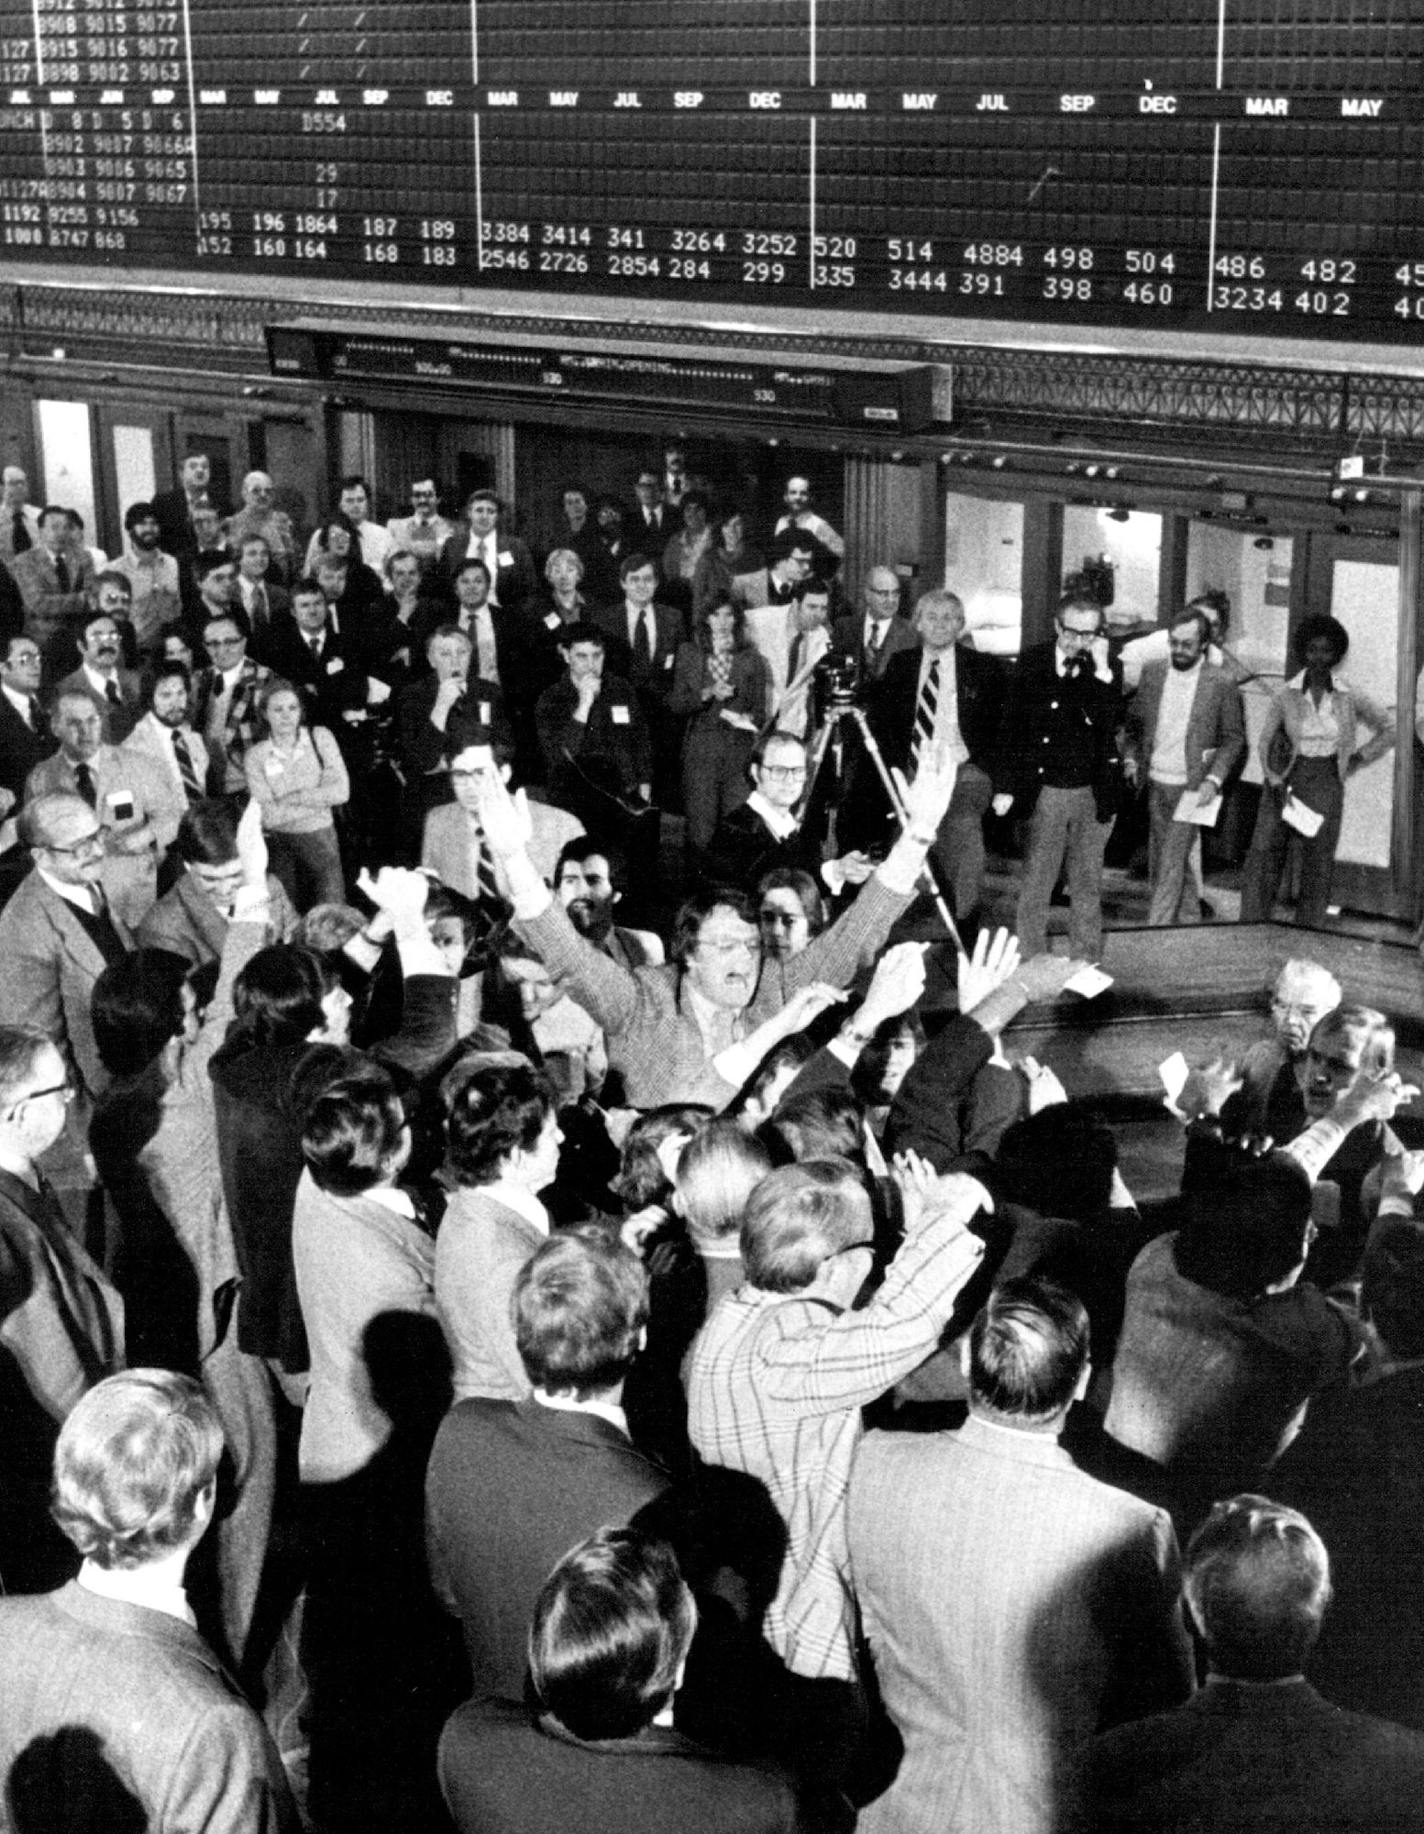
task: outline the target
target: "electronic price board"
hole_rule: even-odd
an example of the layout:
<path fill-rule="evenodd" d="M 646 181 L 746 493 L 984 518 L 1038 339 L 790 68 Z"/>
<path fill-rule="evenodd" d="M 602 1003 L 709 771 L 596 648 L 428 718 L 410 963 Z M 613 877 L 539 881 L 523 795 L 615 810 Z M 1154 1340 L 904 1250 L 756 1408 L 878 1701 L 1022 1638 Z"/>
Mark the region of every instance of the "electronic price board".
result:
<path fill-rule="evenodd" d="M 805 308 L 1414 343 L 1424 328 L 1424 0 L 1184 0 L 1172 10 L 1134 0 L 413 0 L 409 0 L 0 0 L 0 248 L 5 259 L 113 270 L 167 268 L 208 279 L 239 272 L 470 289 L 489 288 Z"/>

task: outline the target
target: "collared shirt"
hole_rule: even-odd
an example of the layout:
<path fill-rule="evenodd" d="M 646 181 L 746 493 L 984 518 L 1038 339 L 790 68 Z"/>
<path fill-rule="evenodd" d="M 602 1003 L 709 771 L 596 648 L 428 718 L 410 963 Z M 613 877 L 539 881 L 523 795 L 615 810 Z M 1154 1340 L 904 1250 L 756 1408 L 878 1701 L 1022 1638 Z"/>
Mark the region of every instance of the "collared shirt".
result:
<path fill-rule="evenodd" d="M 1313 758 L 1336 757 L 1340 745 L 1340 731 L 1334 678 L 1317 706 L 1314 697 L 1306 688 L 1306 677 L 1303 671 L 1285 685 L 1300 693 L 1302 704 L 1299 739 L 1299 753 L 1302 757 Z"/>
<path fill-rule="evenodd" d="M 189 1605 L 182 1584 L 177 1582 L 163 1583 L 144 1568 L 126 1569 L 106 1569 L 87 1559 L 82 1564 L 76 1580 L 88 1593 L 162 1612 L 196 1628 L 196 1619 Z"/>
<path fill-rule="evenodd" d="M 625 603 L 625 608 L 629 646 L 636 658 L 638 654 L 640 628 L 645 631 L 649 654 L 655 654 L 657 645 L 656 615 L 652 604 L 639 609 Z"/>
<path fill-rule="evenodd" d="M 743 1012 L 717 1005 L 694 987 L 689 979 L 684 977 L 681 986 L 681 1000 L 695 1021 L 708 1057 L 712 1059 L 745 1036 L 745 1016 Z"/>
<path fill-rule="evenodd" d="M 951 645 L 946 649 L 935 653 L 922 646 L 916 705 L 932 665 L 937 661 L 939 665 L 938 689 L 932 745 L 936 757 L 942 761 L 962 764 L 968 761 L 969 754 L 961 733 L 958 717 L 957 666 L 955 645 Z"/>
<path fill-rule="evenodd" d="M 1185 785 L 1189 775 L 1186 747 L 1187 730 L 1202 674 L 1202 661 L 1198 659 L 1191 669 L 1183 671 L 1169 665 L 1163 686 L 1148 773 L 1152 780 L 1168 786 Z"/>
<path fill-rule="evenodd" d="M 36 703 L 35 698 L 12 689 L 8 684 L 0 684 L 0 689 L 13 706 L 19 715 L 32 730 L 36 730 Z"/>
<path fill-rule="evenodd" d="M 108 699 L 107 689 L 112 684 L 121 694 L 121 686 L 117 673 L 105 675 L 94 669 L 87 662 L 81 665 L 84 677 L 95 693 L 102 699 Z"/>
<path fill-rule="evenodd" d="M 983 1244 L 959 1223 L 944 1216 L 927 1221 L 903 1244 L 878 1292 L 863 1309 L 841 1313 L 822 1299 L 767 1292 L 746 1284 L 720 1302 L 693 1344 L 688 1369 L 689 1433 L 703 1459 L 759 1477 L 785 1521 L 788 1537 L 777 1593 L 763 1623 L 767 1640 L 795 1674 L 811 1677 L 855 1677 L 855 1608 L 848 1567 L 844 1510 L 852 1458 L 861 1434 L 860 1410 L 920 1363 L 934 1346 L 960 1292 L 982 1257 Z"/>
<path fill-rule="evenodd" d="M 536 1195 L 515 1182 L 501 1178 L 476 1188 L 479 1194 L 490 1197 L 516 1213 L 542 1234 L 547 1235 L 551 1229 L 547 1209 Z"/>
<path fill-rule="evenodd" d="M 382 1205 L 398 1216 L 410 1221 L 416 1220 L 416 1211 L 414 1203 L 408 1192 L 395 1185 L 382 1185 L 365 1190 L 361 1195 L 368 1200 Z"/>
<path fill-rule="evenodd" d="M 477 675 L 482 679 L 498 684 L 500 680 L 497 651 L 492 615 L 487 602 L 469 614 L 465 627 L 474 644 Z"/>
<path fill-rule="evenodd" d="M 747 798 L 746 805 L 760 817 L 777 840 L 784 841 L 796 832 L 800 825 L 798 818 L 789 810 L 772 805 L 761 790 L 756 790 Z"/>
<path fill-rule="evenodd" d="M 36 869 L 46 885 L 76 908 L 92 916 L 97 914 L 98 904 L 92 887 L 60 880 L 38 865 Z"/>
<path fill-rule="evenodd" d="M 176 559 L 160 550 L 149 554 L 131 547 L 110 566 L 129 580 L 131 588 L 131 618 L 139 646 L 149 646 L 162 627 L 177 618 L 181 609 L 179 572 Z"/>
<path fill-rule="evenodd" d="M 582 1399 L 570 1394 L 552 1394 L 541 1388 L 535 1387 L 533 1395 L 535 1402 L 556 1411 L 581 1412 L 594 1415 L 607 1421 L 627 1437 L 631 1438 L 623 1408 L 614 1403 L 593 1398 Z"/>

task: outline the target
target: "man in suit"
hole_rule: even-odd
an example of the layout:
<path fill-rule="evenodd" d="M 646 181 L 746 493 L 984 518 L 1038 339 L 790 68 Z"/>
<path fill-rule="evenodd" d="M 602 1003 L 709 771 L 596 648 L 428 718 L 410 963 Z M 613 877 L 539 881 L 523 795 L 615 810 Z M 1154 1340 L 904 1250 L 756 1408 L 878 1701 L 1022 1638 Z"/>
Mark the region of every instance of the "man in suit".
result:
<path fill-rule="evenodd" d="M 891 658 L 900 651 L 916 649 L 916 632 L 913 624 L 898 615 L 901 595 L 900 580 L 889 566 L 877 565 L 867 571 L 863 593 L 864 609 L 860 614 L 848 613 L 836 619 L 832 628 L 832 648 L 859 661 L 862 683 L 879 682 Z"/>
<path fill-rule="evenodd" d="M 682 720 L 670 711 L 677 652 L 685 634 L 679 612 L 657 601 L 658 571 L 654 560 L 641 553 L 632 553 L 620 565 L 621 603 L 596 608 L 589 614 L 591 622 L 603 633 L 610 672 L 633 685 L 653 747 L 653 782 L 657 799 L 663 803 L 680 796 L 680 745 Z"/>
<path fill-rule="evenodd" d="M 19 465 L 9 464 L 0 471 L 0 561 L 8 567 L 13 560 L 36 545 L 39 539 L 39 509 L 28 501 L 29 483 L 26 472 Z"/>
<path fill-rule="evenodd" d="M 527 1261 L 514 1284 L 514 1339 L 533 1394 L 522 1401 L 471 1399 L 459 1402 L 443 1422 L 432 1453 L 426 1483 L 428 1547 L 435 1590 L 464 1627 L 476 1696 L 523 1697 L 528 1629 L 539 1587 L 556 1561 L 595 1527 L 628 1522 L 667 1488 L 667 1474 L 632 1445 L 621 1411 L 623 1381 L 639 1346 L 647 1314 L 647 1282 L 641 1263 L 619 1243 L 567 1235 L 550 1238 Z"/>
<path fill-rule="evenodd" d="M 664 499 L 662 476 L 656 468 L 646 466 L 641 469 L 635 482 L 634 504 L 624 519 L 624 529 L 630 552 L 643 549 L 660 556 L 669 539 L 681 526 L 681 513 Z"/>
<path fill-rule="evenodd" d="M 0 1773 L 14 1826 L 84 1825 L 172 1834 L 200 1827 L 212 1834 L 295 1834 L 300 1823 L 280 1759 L 268 1733 L 195 1628 L 183 1589 L 186 1566 L 212 1518 L 224 1433 L 198 1382 L 167 1371 L 144 1370 L 108 1377 L 78 1401 L 59 1435 L 54 1457 L 56 1518 L 84 1560 L 77 1578 L 55 1593 L 0 1603 Z"/>
<path fill-rule="evenodd" d="M 1344 1834 L 1374 1834 L 1417 1826 L 1424 1789 L 1424 1735 L 1340 1708 L 1318 1694 L 1303 1675 L 1331 1598 L 1330 1561 L 1323 1542 L 1304 1515 L 1258 1495 L 1240 1495 L 1216 1504 L 1189 1543 L 1185 1564 L 1185 1596 L 1195 1630 L 1205 1649 L 1209 1673 L 1205 1687 L 1181 1709 L 1124 1725 L 1096 1740 L 1090 1754 L 1093 1827 L 1100 1834 L 1191 1834 L 1205 1828 L 1290 1828 Z M 1391 1626 L 1376 1624 L 1375 1634 L 1388 1637 Z"/>
<path fill-rule="evenodd" d="M 813 704 L 807 674 L 831 651 L 830 586 L 818 578 L 807 578 L 794 587 L 790 600 L 783 606 L 777 602 L 749 609 L 745 614 L 747 637 L 766 660 L 771 680 L 771 705 L 767 713 L 773 728 L 809 738 Z"/>
<path fill-rule="evenodd" d="M 205 581 L 205 598 L 211 608 L 203 626 L 203 644 L 212 664 L 196 677 L 191 723 L 209 751 L 214 794 L 241 795 L 246 793 L 245 754 L 259 732 L 258 700 L 272 680 L 272 671 L 246 653 L 251 632 L 244 613 L 223 602 L 213 604 L 217 589 L 209 584 L 225 573 L 229 574 L 221 589 L 225 599 L 233 590 L 229 568 L 220 565 Z"/>
<path fill-rule="evenodd" d="M 789 1782 L 773 1771 L 722 1756 L 687 1738 L 674 1724 L 675 1702 L 694 1644 L 699 1612 L 670 1545 L 636 1527 L 601 1527 L 562 1557 L 537 1594 L 528 1635 L 535 1710 L 507 1701 L 471 1701 L 451 1718 L 440 1741 L 440 1783 L 459 1834 L 526 1834 L 560 1824 L 574 1802 L 582 1834 L 664 1834 L 673 1829 L 699 1830 L 699 1834 L 782 1834 L 822 1825 L 810 1811 L 801 1816 Z"/>
<path fill-rule="evenodd" d="M 1001 817 L 1012 810 L 1030 823 L 1015 927 L 1025 957 L 1045 952 L 1050 899 L 1066 855 L 1071 912 L 1069 950 L 1073 957 L 1096 963 L 1102 948 L 1101 888 L 1104 853 L 1120 794 L 1115 735 L 1120 722 L 1121 671 L 1109 658 L 1102 607 L 1094 600 L 1069 596 L 1056 613 L 1056 641 L 1030 649 L 1020 658 L 1010 683 L 994 772 L 993 811 Z"/>
<path fill-rule="evenodd" d="M 545 633 L 518 608 L 491 602 L 489 566 L 479 556 L 462 559 L 455 568 L 453 583 L 455 606 L 453 616 L 434 596 L 428 598 L 413 627 L 415 641 L 422 650 L 435 630 L 452 622 L 469 638 L 474 677 L 498 685 L 515 736 L 517 767 L 521 780 L 539 780 L 541 774 L 534 710 L 542 674 L 536 660 L 546 649 Z"/>
<path fill-rule="evenodd" d="M 516 608 L 537 590 L 537 578 L 529 548 L 522 539 L 499 529 L 500 503 L 493 490 L 481 489 L 472 493 L 466 505 L 464 517 L 441 547 L 436 567 L 449 589 L 454 588 L 461 565 L 469 559 L 483 560 L 489 578 L 488 602 L 506 609 Z"/>
<path fill-rule="evenodd" d="M 872 1432 L 861 1444 L 851 1476 L 848 1515 L 850 1563 L 882 1696 L 905 1748 L 892 1784 L 860 1813 L 859 1828 L 919 1834 L 958 1825 L 1013 1834 L 1049 1834 L 1078 1822 L 1073 1763 L 1083 1742 L 1110 1723 L 1183 1702 L 1192 1692 L 1191 1652 L 1178 1610 L 1178 1544 L 1168 1514 L 1081 1473 L 1058 1441 L 1070 1408 L 1085 1393 L 1090 1372 L 1087 1313 L 1078 1297 L 1046 1281 L 1014 1280 L 998 1285 L 973 1323 L 968 1342 L 969 1417 L 961 1430 L 929 1437 Z"/>
<path fill-rule="evenodd" d="M 159 843 L 165 851 L 174 841 L 182 818 L 190 805 L 202 800 L 209 794 L 212 766 L 206 746 L 190 724 L 191 680 L 186 667 L 180 662 L 160 662 L 148 685 L 148 709 L 121 749 L 145 757 L 157 766 L 169 793 L 166 807 L 155 815 Z"/>
<path fill-rule="evenodd" d="M 420 827 L 429 811 L 450 801 L 453 791 L 447 767 L 451 754 L 493 734 L 497 743 L 513 746 L 514 733 L 504 713 L 504 698 L 498 683 L 472 673 L 473 647 L 469 633 L 455 623 L 437 624 L 423 645 L 430 672 L 398 692 L 395 709 L 398 741 L 411 819 Z"/>
<path fill-rule="evenodd" d="M 29 636 L 14 636 L 6 644 L 0 666 L 0 790 L 9 791 L 11 805 L 3 812 L 8 814 L 21 799 L 26 782 L 35 765 L 52 754 L 58 744 L 39 698 L 42 659 L 38 645 Z"/>
<path fill-rule="evenodd" d="M 238 818 L 231 798 L 218 797 L 189 803 L 180 820 L 171 854 L 183 866 L 174 882 L 141 921 L 136 938 L 138 945 L 183 956 L 196 967 L 221 960 L 238 892 L 244 883 L 238 840 Z M 298 922 L 280 882 L 270 873 L 266 876 L 272 940 L 288 941 Z"/>
<path fill-rule="evenodd" d="M 99 710 L 88 693 L 69 689 L 55 703 L 55 728 L 60 744 L 57 752 L 36 766 L 26 786 L 26 801 L 54 793 L 79 796 L 96 814 L 102 824 L 104 848 L 98 876 L 106 900 L 129 929 L 135 929 L 155 900 L 158 861 L 176 831 L 178 814 L 165 772 L 150 758 L 102 742 Z"/>
<path fill-rule="evenodd" d="M 432 808 L 426 818 L 421 852 L 421 868 L 436 874 L 441 883 L 479 905 L 498 920 L 507 916 L 508 909 L 492 855 L 485 846 L 479 820 L 479 780 L 485 771 L 496 770 L 507 783 L 511 774 L 512 746 L 500 742 L 488 729 L 453 755 L 447 770 L 455 801 Z M 561 848 L 582 830 L 576 818 L 559 807 L 531 800 L 526 806 L 531 825 L 529 852 L 545 879 L 551 879 Z"/>
<path fill-rule="evenodd" d="M 6 1502 L 0 1513 L 0 1582 L 7 1593 L 43 1590 L 72 1572 L 72 1555 L 51 1526 L 47 1504 L 54 1449 L 58 1428 L 85 1390 L 124 1363 L 123 1310 L 120 1297 L 71 1232 L 36 1164 L 63 1134 L 75 1086 L 59 1047 L 34 1025 L 0 1025 L 0 1483 Z"/>
<path fill-rule="evenodd" d="M 49 504 L 39 513 L 39 541 L 14 559 L 10 567 L 24 604 L 27 630 L 44 651 L 49 643 L 88 608 L 88 592 L 94 578 L 94 568 L 87 555 L 75 555 L 71 546 L 69 510 Z"/>
<path fill-rule="evenodd" d="M 274 582 L 272 572 L 272 552 L 268 540 L 260 534 L 247 534 L 237 550 L 238 556 L 235 605 L 243 611 L 253 632 L 259 639 L 267 633 L 273 622 L 290 610 L 290 597 L 286 587 Z"/>
<path fill-rule="evenodd" d="M 152 507 L 160 527 L 161 545 L 165 552 L 180 558 L 194 554 L 200 549 L 201 539 L 196 526 L 197 512 L 204 510 L 212 512 L 215 533 L 217 522 L 228 513 L 229 505 L 214 498 L 211 492 L 211 462 L 206 453 L 190 453 L 182 462 L 179 487 L 156 495 Z"/>
<path fill-rule="evenodd" d="M 331 731 L 345 756 L 357 747 L 357 735 L 367 722 L 367 705 L 375 699 L 359 640 L 331 628 L 328 604 L 320 583 L 305 578 L 292 587 L 290 614 L 276 622 L 263 652 L 273 672 L 298 689 L 305 701 L 309 723 Z"/>
<path fill-rule="evenodd" d="M 869 719 L 886 764 L 912 778 L 929 754 L 957 767 L 954 794 L 931 853 L 940 875 L 951 891 L 955 914 L 962 926 L 975 923 L 982 892 L 986 860 L 983 827 L 992 792 L 992 770 L 1003 710 L 1003 688 L 998 663 L 962 643 L 966 618 L 961 600 L 951 591 L 936 589 L 921 596 L 916 605 L 914 624 L 919 646 L 891 656 L 871 697 Z M 855 793 L 858 806 L 879 816 L 879 832 L 867 824 L 854 830 L 865 845 L 881 845 L 892 817 L 879 776 L 866 756 L 859 758 Z"/>
<path fill-rule="evenodd" d="M 732 604 L 748 612 L 764 606 L 789 606 L 797 594 L 797 590 L 812 576 L 819 546 L 814 537 L 793 527 L 789 527 L 772 540 L 768 565 L 733 577 L 729 599 Z"/>
<path fill-rule="evenodd" d="M 765 734 L 753 754 L 750 771 L 753 789 L 746 801 L 720 821 L 708 853 L 707 882 L 735 887 L 752 897 L 766 874 L 777 869 L 795 869 L 809 874 L 816 883 L 837 895 L 849 884 L 862 884 L 873 868 L 865 852 L 851 852 L 836 860 L 824 860 L 820 838 L 795 811 L 805 795 L 809 760 L 805 744 L 792 733 L 777 729 Z"/>
<path fill-rule="evenodd" d="M 121 667 L 122 639 L 118 622 L 109 610 L 101 608 L 82 620 L 76 628 L 80 651 L 79 666 L 58 681 L 55 699 L 71 693 L 88 694 L 100 716 L 102 742 L 116 746 L 124 743 L 142 715 L 143 690 L 139 674 Z M 128 583 L 124 581 L 124 596 L 127 601 Z"/>
<path fill-rule="evenodd" d="M 1169 658 L 1147 662 L 1127 710 L 1125 772 L 1129 782 L 1147 782 L 1149 802 L 1149 926 L 1200 921 L 1200 903 L 1189 865 L 1192 849 L 1200 847 L 1200 832 L 1193 823 L 1175 818 L 1183 800 L 1205 807 L 1218 798 L 1246 751 L 1241 692 L 1227 670 L 1205 659 L 1210 635 L 1207 618 L 1199 611 L 1187 611 L 1169 629 Z"/>

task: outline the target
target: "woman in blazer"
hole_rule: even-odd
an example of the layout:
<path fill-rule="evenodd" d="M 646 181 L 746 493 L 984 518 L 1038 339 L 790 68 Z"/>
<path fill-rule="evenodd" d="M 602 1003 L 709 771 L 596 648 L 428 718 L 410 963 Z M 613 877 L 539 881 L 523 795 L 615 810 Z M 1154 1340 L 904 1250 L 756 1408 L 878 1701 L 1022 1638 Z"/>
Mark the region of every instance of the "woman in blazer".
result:
<path fill-rule="evenodd" d="M 683 793 L 690 861 L 694 870 L 699 870 L 721 818 L 746 798 L 749 788 L 747 770 L 760 724 L 765 719 L 771 686 L 766 660 L 746 639 L 743 612 L 722 602 L 695 614 L 693 640 L 678 647 L 669 712 L 687 719 L 682 748 Z"/>
<path fill-rule="evenodd" d="M 1283 820 L 1283 806 L 1291 798 L 1325 818 L 1313 837 L 1301 837 L 1302 859 L 1295 922 L 1319 929 L 1325 922 L 1347 777 L 1392 749 L 1396 739 L 1389 714 L 1336 672 L 1348 651 L 1349 635 L 1336 619 L 1321 614 L 1304 620 L 1296 636 L 1296 653 L 1304 668 L 1278 691 L 1268 712 L 1258 748 L 1265 776 L 1256 826 L 1244 870 L 1241 921 L 1270 920 L 1293 829 Z"/>

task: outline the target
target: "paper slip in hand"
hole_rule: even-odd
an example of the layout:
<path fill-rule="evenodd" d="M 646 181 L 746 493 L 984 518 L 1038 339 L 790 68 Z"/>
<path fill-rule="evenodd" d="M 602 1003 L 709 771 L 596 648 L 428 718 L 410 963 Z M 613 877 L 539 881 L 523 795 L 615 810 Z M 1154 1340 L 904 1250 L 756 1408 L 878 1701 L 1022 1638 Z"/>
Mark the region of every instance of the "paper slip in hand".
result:
<path fill-rule="evenodd" d="M 1223 797 L 1218 793 L 1203 805 L 1198 799 L 1200 793 L 1196 790 L 1189 789 L 1184 791 L 1174 811 L 1173 820 L 1178 823 L 1214 827 L 1223 804 Z"/>
<path fill-rule="evenodd" d="M 1095 998 L 1113 984 L 1113 978 L 1095 966 L 1089 965 L 1080 970 L 1064 983 L 1064 991 L 1076 993 L 1087 999 Z"/>
<path fill-rule="evenodd" d="M 1158 1073 L 1165 1091 L 1168 1106 L 1175 1112 L 1189 1075 L 1189 1066 L 1183 1054 L 1178 1050 L 1159 1065 Z"/>
<path fill-rule="evenodd" d="M 1303 803 L 1293 794 L 1288 793 L 1282 809 L 1282 820 L 1307 838 L 1315 836 L 1324 823 L 1324 815 Z"/>

